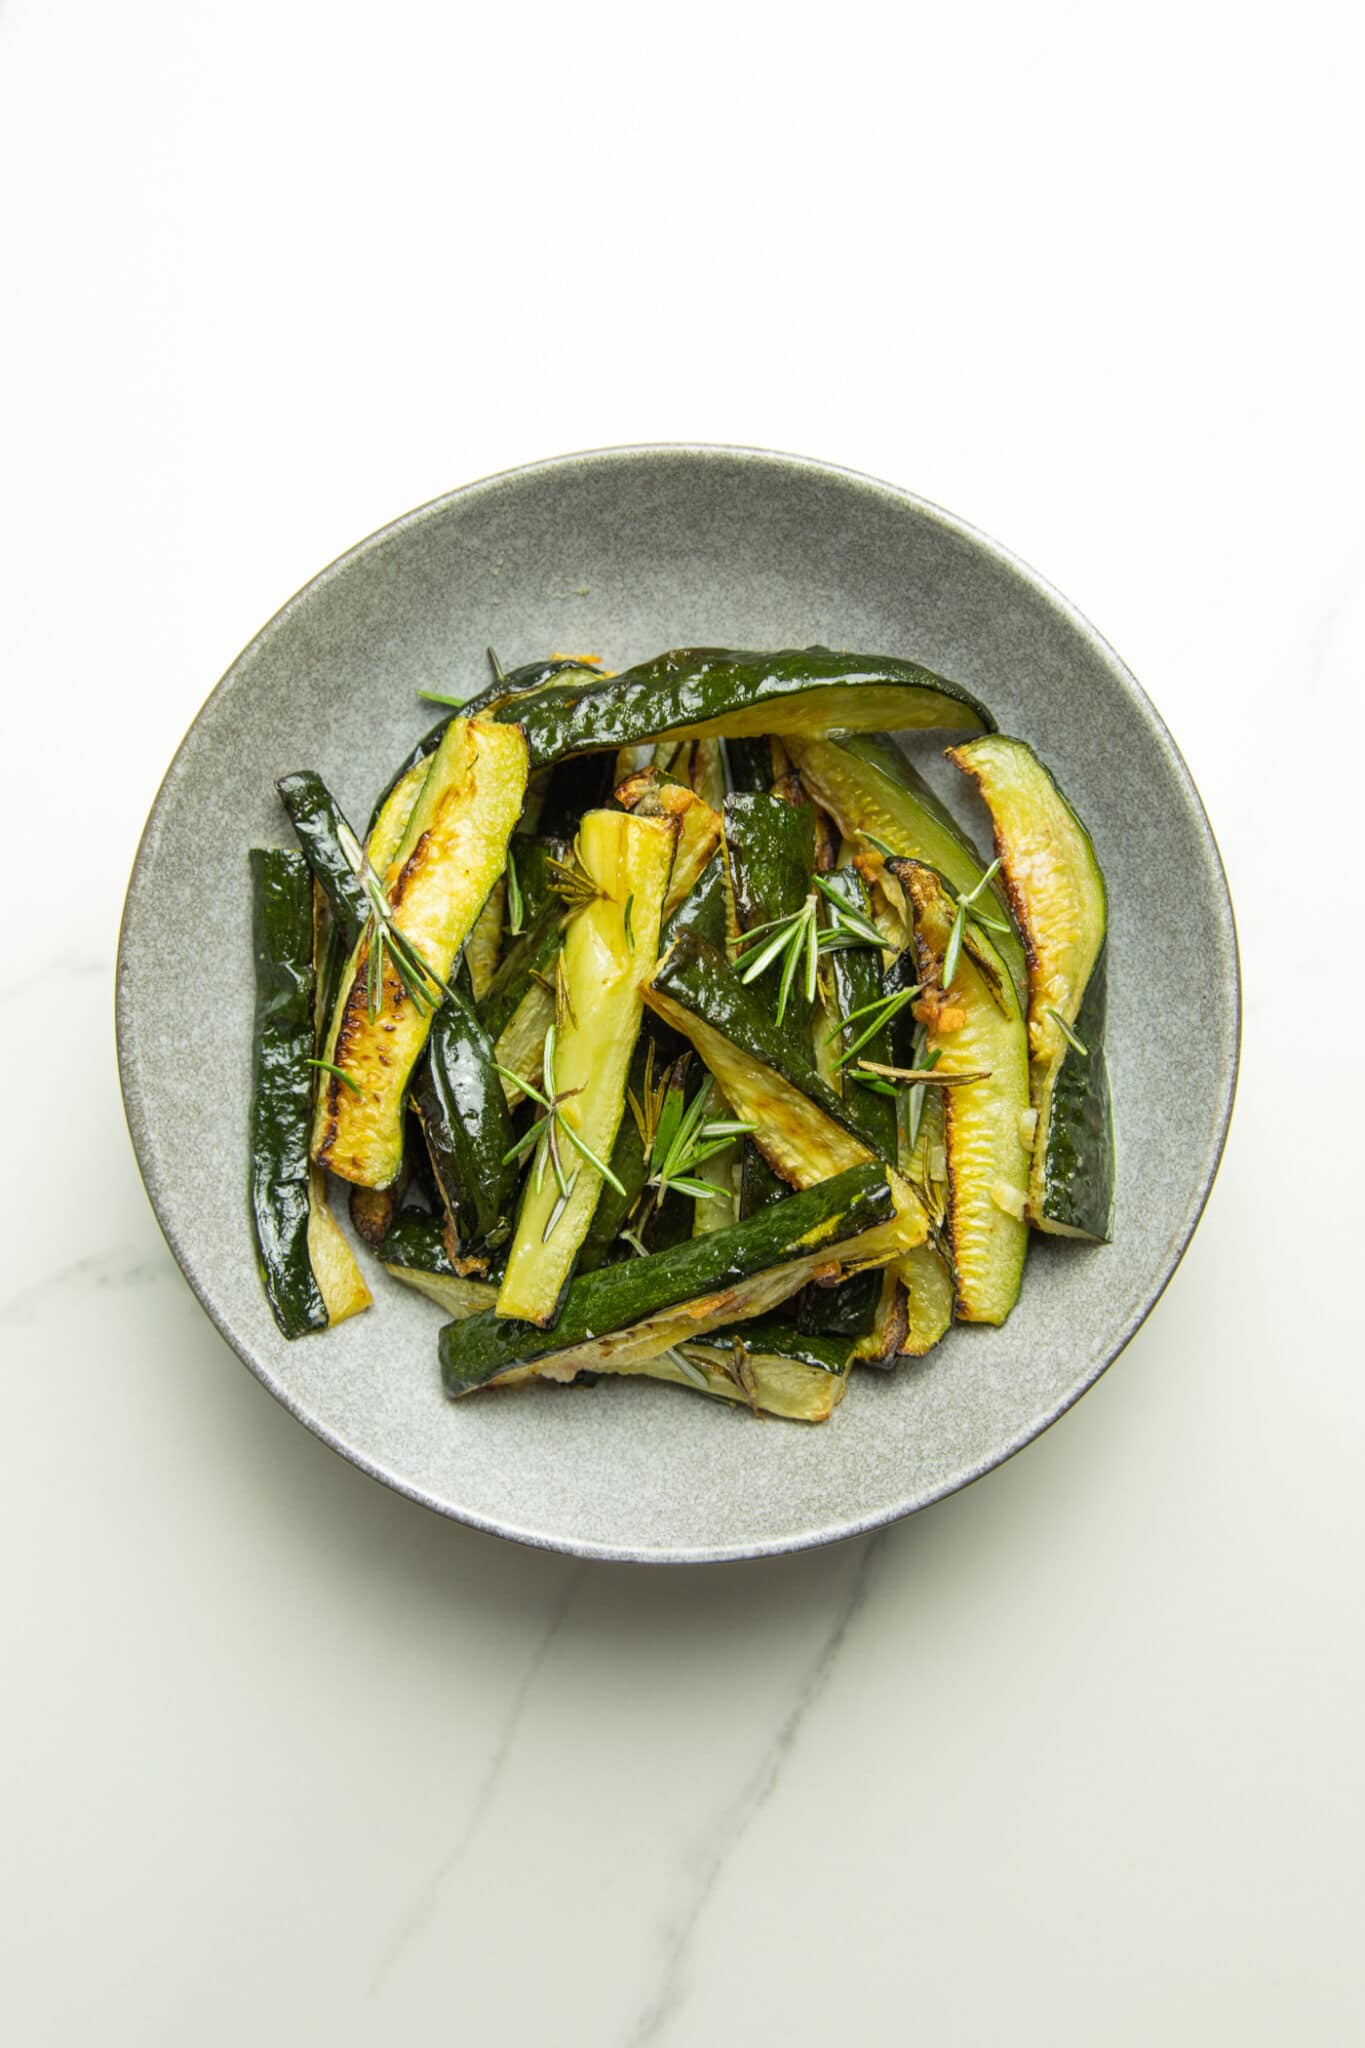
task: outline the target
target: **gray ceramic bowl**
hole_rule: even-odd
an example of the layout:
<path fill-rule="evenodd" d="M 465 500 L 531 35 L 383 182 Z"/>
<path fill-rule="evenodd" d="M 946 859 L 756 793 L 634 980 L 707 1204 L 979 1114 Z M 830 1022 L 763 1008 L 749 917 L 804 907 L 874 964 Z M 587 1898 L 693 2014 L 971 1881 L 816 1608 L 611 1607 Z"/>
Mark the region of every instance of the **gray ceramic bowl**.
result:
<path fill-rule="evenodd" d="M 218 1330 L 290 1411 L 361 1468 L 428 1505 L 491 1531 L 586 1555 L 656 1561 L 728 1559 L 823 1543 L 907 1514 L 978 1477 L 1040 1433 L 1086 1390 L 1129 1340 L 1169 1279 L 1202 1211 L 1225 1139 L 1238 1061 L 1238 970 L 1233 918 L 1218 853 L 1196 791 L 1169 734 L 1129 672 L 1081 616 L 1021 564 L 962 522 L 893 487 L 810 461 L 742 449 L 667 446 L 602 451 L 548 462 L 468 486 L 386 527 L 322 573 L 272 620 L 217 686 L 173 761 L 148 822 L 127 896 L 118 972 L 118 1033 L 126 1111 L 146 1187 L 173 1253 Z M 289 839 L 272 784 L 283 771 L 316 764 L 354 818 L 430 718 L 415 691 L 482 686 L 489 640 L 510 665 L 554 649 L 597 652 L 616 667 L 675 644 L 798 645 L 816 641 L 912 656 L 980 693 L 1005 729 L 1035 742 L 1090 825 L 1110 889 L 1111 1058 L 1119 1167 L 1113 1246 L 1033 1243 L 1021 1301 L 1004 1329 L 958 1328 L 927 1358 L 887 1376 L 864 1372 L 824 1428 L 769 1423 L 657 1384 L 606 1381 L 593 1390 L 533 1387 L 450 1406 L 441 1394 L 434 1350 L 439 1312 L 376 1271 L 376 1307 L 333 1332 L 289 1345 L 278 1335 L 257 1281 L 244 1191 L 252 1003 L 246 849 Z M 929 742 L 915 752 L 973 822 L 962 785 Z M 1200 988 L 1201 1031 L 1187 1032 L 1189 988 Z"/>

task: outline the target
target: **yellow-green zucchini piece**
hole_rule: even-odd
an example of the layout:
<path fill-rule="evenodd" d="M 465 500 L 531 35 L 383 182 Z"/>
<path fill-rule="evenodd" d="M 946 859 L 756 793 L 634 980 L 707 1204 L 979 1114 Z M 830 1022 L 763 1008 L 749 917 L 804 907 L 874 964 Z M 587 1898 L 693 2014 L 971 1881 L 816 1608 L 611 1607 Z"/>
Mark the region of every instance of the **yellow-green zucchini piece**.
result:
<path fill-rule="evenodd" d="M 1028 952 L 1028 1023 L 1036 1129 L 1028 1203 L 1029 1222 L 1047 1233 L 1107 1241 L 1111 1234 L 1114 1180 L 1112 1116 L 1104 1046 L 1107 999 L 1107 902 L 1105 881 L 1088 832 L 1052 776 L 1025 742 L 999 735 L 950 750 L 947 757 L 975 781 L 991 814 L 1002 876 Z"/>
<path fill-rule="evenodd" d="M 954 1307 L 954 1288 L 948 1248 L 947 1229 L 949 1194 L 946 1163 L 944 1089 L 924 1088 L 916 1140 L 902 1155 L 902 1168 L 926 1208 L 930 1229 L 929 1239 L 897 1262 L 897 1271 L 906 1292 L 906 1328 L 900 1344 L 903 1355 L 922 1356 L 934 1346 L 952 1325 Z"/>
<path fill-rule="evenodd" d="M 652 766 L 625 778 L 616 790 L 616 800 L 625 809 L 643 817 L 670 817 L 677 822 L 677 838 L 663 913 L 666 920 L 681 906 L 721 844 L 723 820 L 696 792 L 681 783 L 664 778 Z"/>
<path fill-rule="evenodd" d="M 985 935 L 969 924 L 946 989 L 942 980 L 955 922 L 955 900 L 935 872 L 920 863 L 899 860 L 893 865 L 913 911 L 917 972 L 926 992 L 914 1008 L 926 1028 L 926 1053 L 946 1082 L 959 1073 L 985 1076 L 945 1088 L 944 1112 L 949 1236 L 954 1272 L 957 1316 L 966 1321 L 1004 1322 L 1019 1293 L 1028 1234 L 1024 1219 L 1030 1157 L 1022 1132 L 1029 1103 L 1028 1045 L 1024 1017 L 1011 976 Z"/>
<path fill-rule="evenodd" d="M 507 844 L 520 812 L 527 776 L 526 745 L 518 727 L 454 719 L 431 762 L 394 859 L 383 877 L 395 927 L 442 984 L 449 978 L 456 957 L 504 863 Z M 324 1056 L 335 1072 L 323 1071 L 313 1131 L 313 1159 L 343 1177 L 365 1186 L 384 1187 L 396 1177 L 402 1162 L 404 1106 L 409 1078 L 428 1037 L 432 1008 L 413 1002 L 387 951 L 373 1020 L 369 985 L 370 943 L 363 931 L 343 975 Z"/>
<path fill-rule="evenodd" d="M 562 1103 L 561 1118 L 599 1160 L 609 1160 L 625 1105 L 625 1087 L 643 1011 L 642 985 L 653 971 L 677 828 L 673 819 L 604 810 L 585 813 L 574 849 L 586 883 L 598 893 L 571 912 L 561 952 L 562 1015 L 557 1019 L 554 1082 Z M 548 1163 L 540 1155 L 528 1178 L 497 1304 L 497 1315 L 546 1327 L 554 1318 L 558 1301 L 592 1221 L 603 1182 L 600 1172 L 568 1142 L 557 1138 L 569 1192 L 563 1194 Z"/>

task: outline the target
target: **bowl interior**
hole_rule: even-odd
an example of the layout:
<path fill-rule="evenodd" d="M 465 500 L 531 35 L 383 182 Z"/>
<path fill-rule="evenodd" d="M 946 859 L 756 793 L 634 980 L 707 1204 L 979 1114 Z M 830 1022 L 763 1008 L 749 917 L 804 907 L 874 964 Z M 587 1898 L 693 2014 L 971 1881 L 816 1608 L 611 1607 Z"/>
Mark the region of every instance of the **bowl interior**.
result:
<path fill-rule="evenodd" d="M 1168 1278 L 1198 1218 L 1220 1153 L 1235 1082 L 1238 1021 L 1236 946 L 1222 869 L 1201 806 L 1169 735 L 1118 658 L 1066 603 L 981 535 L 896 489 L 810 462 L 745 451 L 663 447 L 568 458 L 473 485 L 385 529 L 326 571 L 275 618 L 224 677 L 179 750 L 151 815 L 129 892 L 119 963 L 119 1047 L 130 1126 L 147 1186 L 172 1249 L 210 1315 L 244 1360 L 297 1415 L 365 1469 L 440 1510 L 523 1539 L 597 1555 L 676 1559 L 748 1555 L 827 1540 L 905 1513 L 976 1477 L 1039 1432 L 1091 1383 L 1135 1329 Z M 372 1267 L 375 1308 L 326 1335 L 289 1345 L 278 1335 L 258 1285 L 244 1191 L 252 1004 L 246 849 L 290 840 L 272 785 L 282 772 L 316 765 L 355 818 L 432 715 L 414 692 L 482 687 L 490 640 L 508 665 L 551 650 L 598 653 L 616 667 L 676 644 L 790 645 L 814 642 L 913 656 L 977 691 L 1007 730 L 1033 742 L 1088 822 L 1110 886 L 1110 1059 L 1119 1167 L 1113 1245 L 1101 1249 L 1033 1241 L 1021 1302 L 1003 1330 L 956 1328 L 932 1354 L 889 1375 L 861 1373 L 829 1426 L 757 1425 L 745 1414 L 650 1383 L 604 1382 L 594 1389 L 534 1387 L 449 1405 L 440 1391 L 434 1346 L 440 1313 Z M 932 736 L 911 751 L 969 824 L 980 819 Z M 1189 989 L 1200 990 L 1201 1031 L 1187 1030 Z"/>

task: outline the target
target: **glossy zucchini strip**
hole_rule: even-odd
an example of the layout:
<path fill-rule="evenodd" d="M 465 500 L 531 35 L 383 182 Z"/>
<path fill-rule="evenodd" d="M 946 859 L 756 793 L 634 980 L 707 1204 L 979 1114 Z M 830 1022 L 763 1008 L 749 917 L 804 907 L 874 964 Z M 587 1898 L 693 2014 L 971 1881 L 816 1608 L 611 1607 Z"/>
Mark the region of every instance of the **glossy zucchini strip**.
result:
<path fill-rule="evenodd" d="M 443 984 L 503 863 L 526 787 L 526 748 L 516 727 L 453 720 L 434 756 L 398 851 L 384 879 L 395 927 Z M 325 1057 L 338 1072 L 324 1072 L 314 1127 L 313 1157 L 345 1178 L 369 1186 L 385 1186 L 396 1177 L 402 1160 L 403 1110 L 408 1081 L 428 1035 L 432 1009 L 414 1002 L 387 951 L 377 987 L 370 991 L 371 957 L 368 929 L 352 953 L 333 1015 Z"/>
<path fill-rule="evenodd" d="M 983 1073 L 988 1077 L 948 1088 L 944 1108 L 946 1169 L 949 1198 L 947 1225 L 955 1277 L 957 1314 L 962 1320 L 1003 1323 L 1018 1296 L 1028 1235 L 1024 1218 L 1030 1154 L 1022 1136 L 1029 1099 L 1027 1031 L 1013 981 L 985 936 L 969 927 L 947 989 L 943 985 L 943 972 L 955 922 L 955 901 L 938 875 L 920 863 L 898 860 L 894 868 L 914 912 L 916 967 L 926 993 L 915 1007 L 926 1027 L 927 1055 L 945 1078 L 958 1073 Z"/>
<path fill-rule="evenodd" d="M 414 1076 L 413 1102 L 419 1116 L 442 1201 L 462 1256 L 480 1257 L 486 1270 L 487 1254 L 510 1237 L 519 1173 L 507 1157 L 516 1140 L 492 1045 L 471 1007 L 455 989 L 445 1000 L 433 1021 L 426 1053 Z"/>
<path fill-rule="evenodd" d="M 288 1339 L 304 1335 L 367 1305 L 370 1298 L 330 1212 L 315 1206 L 323 1197 L 322 1181 L 309 1170 L 308 1137 L 314 1086 L 314 893 L 311 872 L 300 854 L 253 848 L 249 858 L 252 889 L 256 997 L 250 1139 L 250 1196 L 260 1274 L 276 1322 Z"/>
<path fill-rule="evenodd" d="M 825 963 L 836 1015 L 830 1020 L 826 1011 L 820 1027 L 828 1036 L 827 1055 L 841 1062 L 839 1091 L 852 1121 L 880 1156 L 894 1159 L 897 1151 L 897 1108 L 895 1099 L 854 1079 L 859 1058 L 890 1065 L 892 1058 L 891 1014 L 877 1009 L 891 992 L 883 984 L 882 955 L 870 947 L 832 948 Z M 843 867 L 824 877 L 826 886 L 855 916 L 869 918 L 872 907 L 867 890 L 856 870 Z"/>
<path fill-rule="evenodd" d="M 496 1298 L 496 1283 L 459 1274 L 451 1261 L 438 1220 L 414 1210 L 401 1213 L 378 1248 L 378 1255 L 391 1276 L 431 1300 L 454 1320 L 491 1310 Z"/>
<path fill-rule="evenodd" d="M 649 739 L 804 734 L 896 728 L 992 730 L 995 724 L 986 708 L 965 690 L 914 663 L 877 656 L 851 655 L 817 647 L 768 653 L 707 648 L 676 650 L 586 688 L 576 680 L 560 682 L 496 708 L 498 718 L 516 718 L 525 730 L 534 766 L 582 751 L 623 748 Z"/>
<path fill-rule="evenodd" d="M 1029 964 L 1028 1028 L 1032 1066 L 1032 1096 L 1038 1119 L 1029 1189 L 1028 1219 L 1039 1229 L 1056 1234 L 1108 1241 L 1112 1224 L 1114 1157 L 1109 1086 L 1104 1051 L 1107 993 L 1107 900 L 1104 879 L 1088 833 L 1053 778 L 1023 741 L 996 736 L 948 751 L 950 760 L 975 780 L 992 816 L 1001 872 L 1027 945 Z"/>
<path fill-rule="evenodd" d="M 355 946 L 370 915 L 370 906 L 358 874 L 342 843 L 351 829 L 335 799 L 321 777 L 314 771 L 301 771 L 279 779 L 276 785 L 310 868 L 325 893 L 337 930 L 348 951 Z M 392 861 L 430 766 L 424 759 L 399 776 L 378 809 L 366 845 L 367 857 L 381 876 Z"/>
<path fill-rule="evenodd" d="M 985 865 L 974 846 L 929 785 L 884 732 L 830 738 L 793 736 L 788 745 L 803 782 L 838 825 L 845 839 L 871 870 L 880 870 L 886 845 L 897 855 L 918 860 L 940 872 L 956 896 L 969 893 L 981 880 Z M 1007 932 L 992 933 L 993 942 L 1009 967 L 1021 995 L 1026 988 L 1026 963 L 1022 943 L 1012 926 Z M 996 907 L 991 914 L 1008 923 L 1011 913 L 1002 891 L 990 884 Z"/>
<path fill-rule="evenodd" d="M 704 1383 L 698 1390 L 779 1418 L 809 1422 L 824 1422 L 844 1396 L 853 1349 L 851 1339 L 814 1336 L 775 1316 L 716 1332 L 701 1342 L 684 1342 L 675 1350 L 640 1366 L 640 1375 L 695 1387 L 698 1371 Z"/>
<path fill-rule="evenodd" d="M 487 1313 L 444 1328 L 439 1344 L 445 1390 L 454 1397 L 495 1382 L 509 1383 L 536 1375 L 568 1379 L 584 1368 L 605 1372 L 627 1370 L 678 1343 L 770 1311 L 818 1272 L 885 1261 L 909 1249 L 924 1226 L 916 1205 L 902 1194 L 897 1177 L 871 1162 L 787 1198 L 751 1220 L 678 1243 L 661 1252 L 579 1274 L 569 1285 L 555 1328 L 541 1331 Z"/>
<path fill-rule="evenodd" d="M 571 911 L 562 950 L 563 1013 L 556 1021 L 554 1084 L 562 1109 L 547 1127 L 547 1147 L 538 1151 L 528 1179 L 497 1305 L 497 1315 L 546 1327 L 554 1318 L 559 1298 L 590 1226 L 604 1180 L 599 1172 L 573 1145 L 571 1133 L 597 1158 L 608 1162 L 625 1106 L 625 1084 L 644 1009 L 641 988 L 653 969 L 677 830 L 674 820 L 606 810 L 586 813 L 574 847 L 581 871 L 596 895 Z M 562 1155 L 561 1176 L 550 1170 L 555 1155 Z"/>
<path fill-rule="evenodd" d="M 871 1158 L 873 1150 L 842 1100 L 821 1080 L 809 1054 L 742 983 L 716 948 L 690 931 L 682 933 L 659 966 L 645 992 L 651 1008 L 689 1040 L 709 1068 L 737 1119 L 756 1124 L 753 1141 L 773 1171 L 790 1184 L 803 1188 Z"/>

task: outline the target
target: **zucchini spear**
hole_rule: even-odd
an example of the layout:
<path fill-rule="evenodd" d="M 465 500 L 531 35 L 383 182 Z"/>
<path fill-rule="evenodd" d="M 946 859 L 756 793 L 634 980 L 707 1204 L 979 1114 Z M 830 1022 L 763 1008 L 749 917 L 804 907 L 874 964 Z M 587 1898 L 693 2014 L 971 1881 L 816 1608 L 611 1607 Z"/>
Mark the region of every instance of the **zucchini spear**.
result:
<path fill-rule="evenodd" d="M 948 757 L 976 782 L 992 816 L 1002 875 L 1028 949 L 1028 1022 L 1036 1128 L 1027 1215 L 1036 1228 L 1054 1234 L 1108 1241 L 1112 1223 L 1114 1160 L 1109 1086 L 1104 1051 L 1107 992 L 1107 900 L 1104 880 L 1089 834 L 1051 775 L 1024 742 L 996 735 L 950 751 Z"/>
<path fill-rule="evenodd" d="M 963 1320 L 1002 1323 L 1019 1294 L 1028 1232 L 1023 1221 L 1030 1157 L 1023 1132 L 1029 1097 L 1027 1034 L 1012 978 L 980 928 L 960 921 L 954 899 L 934 870 L 909 860 L 892 863 L 913 910 L 917 971 L 926 991 L 916 1008 L 926 1026 L 928 1059 L 946 1084 L 956 1076 L 974 1076 L 948 1089 L 944 1111 L 946 1166 L 949 1195 L 948 1229 L 952 1248 L 958 1314 Z"/>
<path fill-rule="evenodd" d="M 314 1088 L 314 890 L 311 872 L 300 854 L 254 848 L 250 855 L 256 983 L 254 1051 L 255 1082 L 251 1104 L 250 1191 L 259 1269 L 272 1312 L 285 1337 L 295 1338 L 326 1327 L 369 1305 L 371 1296 L 325 1200 L 322 1177 L 309 1167 L 308 1134 Z"/>
<path fill-rule="evenodd" d="M 545 1114 L 539 1121 L 535 1155 L 497 1303 L 497 1314 L 545 1327 L 554 1319 L 558 1299 L 593 1219 L 604 1177 L 595 1162 L 608 1163 L 625 1105 L 625 1086 L 643 1009 L 641 988 L 655 964 L 661 916 L 678 830 L 673 820 L 602 810 L 585 814 L 576 844 L 568 922 L 559 968 L 559 1007 L 551 1054 L 547 1043 L 543 1069 Z"/>
<path fill-rule="evenodd" d="M 507 843 L 521 808 L 527 778 L 526 747 L 518 727 L 453 720 L 434 756 L 393 863 L 384 879 L 389 916 L 369 921 L 351 955 L 335 1007 L 325 1055 L 329 1067 L 319 1094 L 313 1137 L 313 1158 L 344 1178 L 374 1188 L 393 1181 L 402 1161 L 403 1109 L 407 1086 L 457 954 L 504 863 Z"/>

